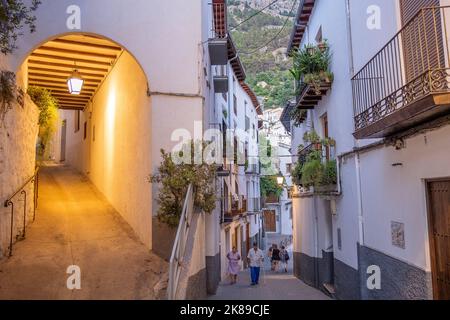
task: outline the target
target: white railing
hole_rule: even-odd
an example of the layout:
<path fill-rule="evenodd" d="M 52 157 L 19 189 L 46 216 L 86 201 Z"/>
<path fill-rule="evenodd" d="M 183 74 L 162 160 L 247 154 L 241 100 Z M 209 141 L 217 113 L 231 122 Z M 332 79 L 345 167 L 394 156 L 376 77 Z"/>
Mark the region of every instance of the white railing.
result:
<path fill-rule="evenodd" d="M 168 295 L 168 300 L 175 300 L 179 282 L 180 275 L 183 267 L 183 261 L 185 254 L 187 238 L 188 238 L 189 232 L 193 214 L 194 200 L 193 185 L 191 184 L 188 188 L 177 232 L 170 260 L 169 272 Z"/>

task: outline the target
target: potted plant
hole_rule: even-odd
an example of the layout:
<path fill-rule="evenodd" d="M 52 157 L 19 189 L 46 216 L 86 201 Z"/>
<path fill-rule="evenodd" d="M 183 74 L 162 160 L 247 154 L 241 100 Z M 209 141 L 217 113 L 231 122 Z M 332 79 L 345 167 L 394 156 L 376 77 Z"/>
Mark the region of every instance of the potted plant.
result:
<path fill-rule="evenodd" d="M 1 70 L 0 73 L 0 116 L 1 124 L 4 120 L 7 112 L 12 108 L 16 100 L 16 88 L 15 73 Z"/>
<path fill-rule="evenodd" d="M 305 83 L 313 88 L 319 96 L 321 92 L 321 84 L 324 82 L 328 84 L 332 83 L 334 79 L 334 74 L 330 71 L 331 55 L 330 49 L 326 41 L 325 41 L 316 46 L 309 44 L 302 49 L 292 55 L 293 59 L 293 68 L 289 71 L 296 81 Z"/>
<path fill-rule="evenodd" d="M 294 125 L 297 126 L 298 126 L 304 122 L 307 118 L 307 110 L 303 109 L 296 108 L 292 110 L 291 115 L 291 119 L 294 120 Z"/>
<path fill-rule="evenodd" d="M 303 157 L 303 160 L 298 162 L 292 173 L 294 183 L 302 187 L 306 190 L 322 193 L 332 192 L 334 190 L 337 183 L 337 164 L 335 160 L 329 160 L 324 158 L 323 151 L 324 147 L 335 147 L 335 141 L 330 138 L 323 139 L 313 130 L 304 134 L 304 141 L 308 143 L 313 148 L 302 148 L 299 151 L 299 156 Z M 307 152 L 306 156 L 303 154 Z"/>

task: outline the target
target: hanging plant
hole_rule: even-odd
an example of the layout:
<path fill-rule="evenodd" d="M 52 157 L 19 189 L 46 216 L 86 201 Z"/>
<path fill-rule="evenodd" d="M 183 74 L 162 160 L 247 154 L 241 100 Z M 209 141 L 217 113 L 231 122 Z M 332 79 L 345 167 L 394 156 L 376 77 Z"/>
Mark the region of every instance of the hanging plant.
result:
<path fill-rule="evenodd" d="M 15 75 L 13 72 L 1 70 L 0 73 L 0 119 L 3 124 L 7 112 L 12 108 L 16 100 L 16 82 Z"/>
<path fill-rule="evenodd" d="M 22 29 L 27 25 L 31 34 L 36 30 L 35 22 L 36 18 L 33 14 L 37 9 L 41 2 L 40 0 L 31 0 L 30 5 L 25 5 L 23 0 L 0 0 L 0 51 L 4 54 L 11 54 L 16 48 L 17 37 L 23 34 Z"/>
<path fill-rule="evenodd" d="M 307 118 L 307 110 L 298 108 L 294 108 L 291 113 L 291 118 L 294 122 L 294 126 L 298 126 L 304 122 Z"/>
<path fill-rule="evenodd" d="M 306 132 L 303 138 L 305 142 L 309 144 L 313 148 L 309 148 L 305 156 L 305 148 L 299 149 L 299 154 L 304 160 L 298 162 L 293 172 L 293 179 L 295 184 L 305 187 L 316 187 L 334 185 L 337 183 L 337 164 L 335 160 L 327 160 L 323 154 L 323 148 L 334 147 L 336 143 L 334 139 L 328 138 L 323 139 L 313 130 L 309 132 Z"/>
<path fill-rule="evenodd" d="M 330 69 L 332 57 L 329 45 L 325 40 L 316 46 L 309 44 L 299 51 L 292 54 L 293 60 L 293 67 L 290 71 L 291 74 L 298 83 L 302 82 L 312 87 L 318 95 L 321 93 L 321 84 L 324 82 L 329 84 L 333 82 L 334 76 Z M 299 91 L 303 86 L 297 85 Z"/>
<path fill-rule="evenodd" d="M 32 86 L 28 88 L 28 93 L 32 100 L 36 105 L 40 111 L 39 116 L 39 132 L 38 155 L 43 158 L 46 158 L 49 148 L 52 139 L 57 128 L 59 116 L 58 111 L 58 102 L 51 94 L 51 92 L 44 88 Z"/>

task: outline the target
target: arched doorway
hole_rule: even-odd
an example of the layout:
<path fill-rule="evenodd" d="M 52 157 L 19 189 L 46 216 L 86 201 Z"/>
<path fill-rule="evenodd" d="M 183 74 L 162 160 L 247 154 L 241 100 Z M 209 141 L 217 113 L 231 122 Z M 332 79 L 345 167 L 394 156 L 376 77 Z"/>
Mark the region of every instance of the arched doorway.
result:
<path fill-rule="evenodd" d="M 151 124 L 150 99 L 147 95 L 148 83 L 147 78 L 140 65 L 126 48 L 102 36 L 82 33 L 72 33 L 53 38 L 34 49 L 20 68 L 18 79 L 22 78 L 25 89 L 33 86 L 47 89 L 57 100 L 59 105 L 60 124 L 52 142 L 51 151 L 46 160 L 60 161 L 85 174 L 132 227 L 146 245 L 151 247 L 151 204 L 147 199 L 151 198 L 151 189 L 145 178 L 151 171 Z M 76 95 L 69 93 L 67 80 L 76 69 L 84 81 L 81 92 Z"/>
<path fill-rule="evenodd" d="M 155 275 L 164 271 L 165 264 L 147 250 L 151 247 L 151 222 L 152 216 L 151 187 L 146 178 L 151 171 L 151 140 L 152 136 L 151 113 L 151 101 L 147 94 L 148 87 L 147 78 L 140 65 L 129 51 L 112 41 L 98 35 L 78 33 L 53 38 L 34 49 L 25 60 L 17 73 L 18 83 L 26 90 L 32 87 L 44 88 L 57 100 L 59 105 L 57 126 L 42 165 L 39 183 L 39 206 L 36 222 L 29 227 L 26 240 L 15 245 L 14 255 L 2 268 L 2 281 L 6 298 L 23 297 L 24 292 L 16 292 L 14 288 L 22 287 L 32 272 L 19 272 L 30 264 L 40 275 L 38 281 L 28 289 L 28 298 L 41 297 L 70 298 L 71 291 L 65 288 L 66 268 L 71 265 L 79 266 L 83 275 L 87 275 L 82 282 L 84 291 L 80 293 L 79 298 L 151 298 L 152 287 L 160 278 Z M 84 82 L 80 94 L 74 95 L 68 91 L 67 81 L 74 69 L 78 70 Z M 42 291 L 38 290 L 40 280 L 52 284 Z"/>

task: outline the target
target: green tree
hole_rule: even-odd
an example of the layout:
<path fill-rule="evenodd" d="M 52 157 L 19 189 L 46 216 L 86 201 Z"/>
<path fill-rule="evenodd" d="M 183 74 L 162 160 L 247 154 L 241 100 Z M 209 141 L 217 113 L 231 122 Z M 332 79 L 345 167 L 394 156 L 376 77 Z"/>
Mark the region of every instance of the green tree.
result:
<path fill-rule="evenodd" d="M 194 189 L 194 206 L 199 209 L 207 213 L 211 213 L 215 209 L 216 203 L 216 192 L 214 186 L 216 170 L 216 166 L 207 164 L 194 164 L 194 153 L 198 150 L 199 142 L 196 143 L 192 142 L 185 145 L 179 155 L 181 159 L 185 152 L 190 152 L 191 158 L 191 163 L 176 164 L 173 160 L 172 154 L 165 151 L 161 150 L 162 161 L 157 174 L 149 175 L 149 182 L 153 183 L 157 183 L 161 185 L 157 200 L 159 205 L 158 212 L 158 220 L 172 227 L 178 226 L 188 187 L 192 182 Z"/>
<path fill-rule="evenodd" d="M 261 190 L 261 194 L 263 197 L 267 197 L 271 195 L 273 195 L 277 197 L 281 196 L 283 189 L 282 187 L 278 185 L 276 176 L 263 176 L 265 177 L 261 177 L 260 182 Z"/>
<path fill-rule="evenodd" d="M 9 71 L 5 71 L 1 70 L 0 73 L 0 118 L 1 122 L 0 125 L 3 124 L 6 114 L 13 106 L 16 100 L 16 91 L 17 91 L 15 78 L 15 74 Z"/>
<path fill-rule="evenodd" d="M 16 48 L 16 43 L 18 36 L 22 35 L 24 26 L 28 26 L 30 33 L 34 32 L 36 28 L 35 25 L 36 18 L 33 14 L 37 9 L 40 4 L 40 0 L 32 0 L 30 5 L 25 5 L 22 0 L 0 0 L 0 51 L 4 54 L 11 54 Z"/>
<path fill-rule="evenodd" d="M 39 133 L 38 154 L 41 158 L 45 158 L 48 154 L 49 148 L 53 137 L 56 130 L 59 119 L 58 106 L 58 101 L 51 94 L 51 92 L 44 88 L 32 86 L 28 87 L 28 94 L 39 109 Z"/>

